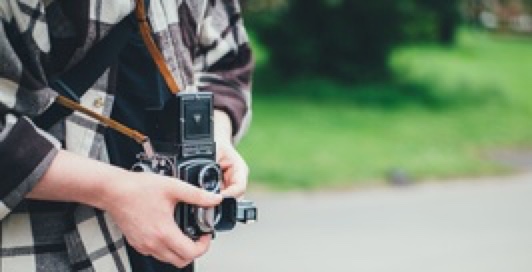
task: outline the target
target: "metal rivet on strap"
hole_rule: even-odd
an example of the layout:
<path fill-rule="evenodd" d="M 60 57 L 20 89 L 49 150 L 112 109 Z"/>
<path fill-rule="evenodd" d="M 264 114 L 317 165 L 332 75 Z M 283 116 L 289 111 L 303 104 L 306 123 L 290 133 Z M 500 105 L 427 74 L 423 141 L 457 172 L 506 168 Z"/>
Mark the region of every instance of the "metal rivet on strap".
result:
<path fill-rule="evenodd" d="M 93 106 L 96 108 L 102 108 L 104 105 L 104 99 L 101 97 L 99 97 L 95 99 L 93 103 Z"/>

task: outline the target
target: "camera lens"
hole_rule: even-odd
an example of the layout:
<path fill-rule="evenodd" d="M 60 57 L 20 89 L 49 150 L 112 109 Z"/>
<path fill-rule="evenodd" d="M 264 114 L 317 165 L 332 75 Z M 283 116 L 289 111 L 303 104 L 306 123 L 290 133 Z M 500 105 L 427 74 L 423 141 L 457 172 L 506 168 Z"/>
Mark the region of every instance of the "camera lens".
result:
<path fill-rule="evenodd" d="M 219 192 L 221 176 L 219 168 L 217 164 L 210 164 L 206 166 L 200 171 L 199 178 L 199 185 L 204 189 L 211 192 Z"/>

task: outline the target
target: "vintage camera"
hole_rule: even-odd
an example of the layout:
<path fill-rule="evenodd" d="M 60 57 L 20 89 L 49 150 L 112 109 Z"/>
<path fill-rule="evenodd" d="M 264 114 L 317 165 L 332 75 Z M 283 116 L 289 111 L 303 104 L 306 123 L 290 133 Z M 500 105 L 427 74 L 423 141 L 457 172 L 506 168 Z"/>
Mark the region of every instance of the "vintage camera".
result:
<path fill-rule="evenodd" d="M 138 162 L 132 167 L 133 171 L 154 173 L 174 177 L 211 192 L 220 193 L 223 175 L 221 168 L 216 162 L 216 149 L 213 132 L 213 98 L 210 92 L 181 92 L 169 99 L 162 110 L 154 110 L 151 114 L 149 134 L 153 141 L 154 151 L 147 150 L 143 153 L 137 155 Z M 177 204 L 175 215 L 175 219 L 184 233 L 195 240 L 204 234 L 234 229 L 236 222 L 246 223 L 257 220 L 257 209 L 252 201 L 238 201 L 233 198 L 224 198 L 221 204 L 213 208 L 204 208 L 182 203 Z"/>

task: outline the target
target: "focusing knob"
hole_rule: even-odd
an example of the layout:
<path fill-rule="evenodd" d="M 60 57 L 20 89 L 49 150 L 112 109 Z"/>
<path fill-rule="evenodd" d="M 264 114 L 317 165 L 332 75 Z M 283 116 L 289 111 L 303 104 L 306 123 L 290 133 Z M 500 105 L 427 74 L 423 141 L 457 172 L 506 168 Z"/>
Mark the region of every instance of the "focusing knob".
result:
<path fill-rule="evenodd" d="M 169 176 L 174 176 L 175 170 L 173 162 L 168 158 L 166 157 L 162 157 L 162 156 L 153 160 L 152 161 L 152 166 L 155 173 L 160 175 Z"/>
<path fill-rule="evenodd" d="M 136 172 L 153 172 L 151 168 L 149 166 L 142 162 L 137 162 L 131 167 L 131 171 Z"/>
<path fill-rule="evenodd" d="M 207 165 L 203 168 L 201 170 L 199 174 L 199 179 L 198 179 L 200 187 L 210 192 L 214 192 L 218 193 L 220 191 L 221 177 L 221 172 L 219 167 L 216 163 L 212 163 L 212 164 Z"/>
<path fill-rule="evenodd" d="M 138 162 L 134 164 L 130 169 L 134 172 L 148 172 L 166 176 L 174 176 L 175 171 L 175 167 L 172 159 L 167 156 L 157 154 L 149 158 L 143 153 L 137 155 Z"/>

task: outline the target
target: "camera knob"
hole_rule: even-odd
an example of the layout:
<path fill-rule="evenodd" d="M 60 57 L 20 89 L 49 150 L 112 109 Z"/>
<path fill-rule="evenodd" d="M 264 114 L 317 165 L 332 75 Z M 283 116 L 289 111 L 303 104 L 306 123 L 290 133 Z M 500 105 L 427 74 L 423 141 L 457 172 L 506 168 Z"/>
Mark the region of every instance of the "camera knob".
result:
<path fill-rule="evenodd" d="M 139 163 L 135 163 L 131 168 L 131 171 L 136 172 L 153 172 L 151 168 L 147 165 L 141 162 L 137 162 Z"/>
<path fill-rule="evenodd" d="M 210 192 L 214 192 L 217 193 L 220 191 L 221 181 L 221 172 L 219 167 L 216 163 L 212 163 L 202 168 L 199 174 L 199 179 L 198 179 L 200 187 Z"/>

